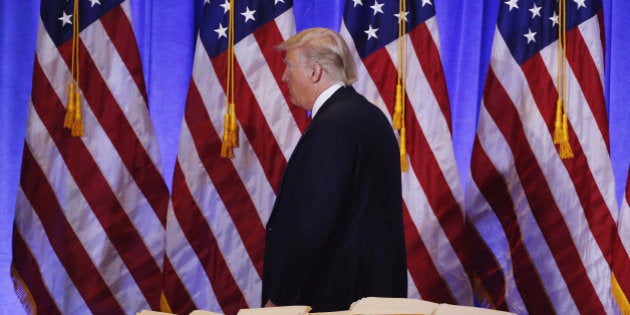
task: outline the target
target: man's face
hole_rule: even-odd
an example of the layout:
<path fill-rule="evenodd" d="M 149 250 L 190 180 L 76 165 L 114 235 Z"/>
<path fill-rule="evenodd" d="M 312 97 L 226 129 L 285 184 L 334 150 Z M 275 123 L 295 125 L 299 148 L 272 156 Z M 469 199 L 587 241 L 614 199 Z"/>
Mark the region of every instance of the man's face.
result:
<path fill-rule="evenodd" d="M 285 70 L 282 76 L 282 81 L 287 83 L 292 103 L 297 106 L 311 111 L 314 100 L 309 100 L 309 95 L 313 94 L 311 91 L 313 88 L 311 80 L 310 82 L 311 73 L 307 66 L 303 65 L 300 59 L 300 48 L 287 50 L 284 62 L 286 66 Z"/>

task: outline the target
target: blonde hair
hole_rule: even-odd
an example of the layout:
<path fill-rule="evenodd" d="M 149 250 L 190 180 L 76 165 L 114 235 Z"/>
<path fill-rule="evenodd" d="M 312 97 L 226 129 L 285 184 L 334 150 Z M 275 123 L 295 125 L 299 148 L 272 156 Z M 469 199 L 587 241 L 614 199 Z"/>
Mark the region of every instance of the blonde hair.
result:
<path fill-rule="evenodd" d="M 333 79 L 341 81 L 347 84 L 353 83 L 357 78 L 355 63 L 350 53 L 348 46 L 341 36 L 337 32 L 324 28 L 312 28 L 301 31 L 276 47 L 285 51 L 293 49 L 301 48 L 301 57 L 308 62 L 320 64 L 329 75 Z"/>

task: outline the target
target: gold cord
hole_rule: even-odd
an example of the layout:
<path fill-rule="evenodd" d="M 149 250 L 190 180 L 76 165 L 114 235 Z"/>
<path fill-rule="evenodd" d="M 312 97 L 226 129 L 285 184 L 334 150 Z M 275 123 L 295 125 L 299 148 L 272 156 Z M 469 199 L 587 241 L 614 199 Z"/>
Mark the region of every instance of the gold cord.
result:
<path fill-rule="evenodd" d="M 79 83 L 79 44 L 80 38 L 79 25 L 80 21 L 79 16 L 79 0 L 74 0 L 73 17 L 72 51 L 71 54 L 71 80 L 68 87 L 68 104 L 64 121 L 64 128 L 71 129 L 71 135 L 75 137 L 79 137 L 84 135 L 84 131 L 81 110 L 81 97 Z"/>
<path fill-rule="evenodd" d="M 572 158 L 574 155 L 569 142 L 567 108 L 567 74 L 566 65 L 567 61 L 566 54 L 567 45 L 566 38 L 566 0 L 558 0 L 559 11 L 558 40 L 558 98 L 556 104 L 556 114 L 554 128 L 553 143 L 559 145 L 559 155 L 561 159 L 565 159 Z"/>
<path fill-rule="evenodd" d="M 398 74 L 396 88 L 395 104 L 393 118 L 393 125 L 396 130 L 399 130 L 400 138 L 400 155 L 401 171 L 406 172 L 408 168 L 407 162 L 406 141 L 406 129 L 404 125 L 405 119 L 405 113 L 404 109 L 405 105 L 405 79 L 406 49 L 406 0 L 399 0 L 399 14 L 398 37 L 398 45 L 397 49 L 398 59 L 397 66 Z"/>
<path fill-rule="evenodd" d="M 235 110 L 235 91 L 235 79 L 234 70 L 235 66 L 234 41 L 235 34 L 234 27 L 234 0 L 230 0 L 230 4 L 228 29 L 227 66 L 226 102 L 226 111 L 224 117 L 224 127 L 221 152 L 221 157 L 228 158 L 234 158 L 233 148 L 238 147 L 238 127 Z"/>

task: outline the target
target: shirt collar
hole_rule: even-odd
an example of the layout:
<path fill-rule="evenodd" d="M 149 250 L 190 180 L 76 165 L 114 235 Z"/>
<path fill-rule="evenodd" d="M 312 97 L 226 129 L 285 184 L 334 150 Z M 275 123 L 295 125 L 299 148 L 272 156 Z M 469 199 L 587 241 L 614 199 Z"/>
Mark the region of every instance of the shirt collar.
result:
<path fill-rule="evenodd" d="M 332 85 L 321 93 L 316 100 L 312 108 L 311 114 L 311 118 L 313 118 L 321 107 L 337 90 L 343 86 L 343 83 L 339 82 Z"/>

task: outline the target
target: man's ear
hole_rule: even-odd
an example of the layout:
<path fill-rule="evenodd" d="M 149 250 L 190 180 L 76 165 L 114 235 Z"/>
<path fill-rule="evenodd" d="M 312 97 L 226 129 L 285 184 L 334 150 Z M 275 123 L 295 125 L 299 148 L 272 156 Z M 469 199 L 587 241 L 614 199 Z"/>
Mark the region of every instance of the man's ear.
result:
<path fill-rule="evenodd" d="M 323 69 L 321 65 L 318 63 L 314 63 L 312 67 L 311 66 L 310 80 L 314 83 L 316 83 L 320 81 L 323 73 Z"/>

